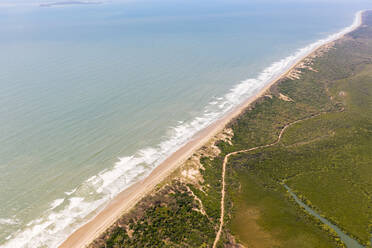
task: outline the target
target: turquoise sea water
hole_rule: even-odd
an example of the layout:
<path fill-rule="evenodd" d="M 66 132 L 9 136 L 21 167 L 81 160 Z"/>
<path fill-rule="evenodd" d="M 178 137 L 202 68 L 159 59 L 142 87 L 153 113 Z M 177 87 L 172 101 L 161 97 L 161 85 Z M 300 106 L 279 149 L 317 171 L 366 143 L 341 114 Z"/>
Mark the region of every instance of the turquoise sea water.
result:
<path fill-rule="evenodd" d="M 145 176 L 166 157 L 187 141 L 195 133 L 259 90 L 267 74 L 279 72 L 281 63 L 272 64 L 294 54 L 298 50 L 352 24 L 356 10 L 371 8 L 365 1 L 146 1 L 106 2 L 94 5 L 71 5 L 40 8 L 35 2 L 8 1 L 0 4 L 0 243 L 0 247 L 54 247 L 66 238 L 68 234 L 92 217 L 115 195 L 132 183 Z"/>

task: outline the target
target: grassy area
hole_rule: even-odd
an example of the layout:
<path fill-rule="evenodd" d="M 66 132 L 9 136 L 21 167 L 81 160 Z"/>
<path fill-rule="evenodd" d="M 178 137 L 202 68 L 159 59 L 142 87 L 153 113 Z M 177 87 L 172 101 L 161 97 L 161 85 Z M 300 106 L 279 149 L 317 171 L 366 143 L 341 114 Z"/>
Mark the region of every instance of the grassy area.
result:
<path fill-rule="evenodd" d="M 273 189 L 267 188 L 262 186 L 263 182 L 249 172 L 240 172 L 237 178 L 242 189 L 232 196 L 235 207 L 233 213 L 234 217 L 230 225 L 232 233 L 236 234 L 239 241 L 248 247 L 306 247 L 310 248 L 317 247 L 336 247 L 336 245 L 330 238 L 327 233 L 318 228 L 316 222 L 311 218 L 305 214 L 292 202 L 288 198 L 284 190 L 279 188 Z"/>

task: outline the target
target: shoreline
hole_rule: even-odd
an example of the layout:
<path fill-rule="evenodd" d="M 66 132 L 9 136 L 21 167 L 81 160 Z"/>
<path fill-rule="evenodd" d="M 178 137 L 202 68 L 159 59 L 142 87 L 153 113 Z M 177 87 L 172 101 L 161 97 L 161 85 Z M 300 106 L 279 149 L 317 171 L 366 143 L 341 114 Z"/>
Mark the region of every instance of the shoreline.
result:
<path fill-rule="evenodd" d="M 260 98 L 264 96 L 269 89 L 283 78 L 285 77 L 305 59 L 313 54 L 319 49 L 341 38 L 361 26 L 362 22 L 362 15 L 363 11 L 359 11 L 356 15 L 355 19 L 352 25 L 335 34 L 330 36 L 326 39 L 317 42 L 309 45 L 315 45 L 311 49 L 301 56 L 294 60 L 292 65 L 287 68 L 278 75 L 274 77 L 255 95 L 249 98 L 206 128 L 195 134 L 192 139 L 172 154 L 159 165 L 144 179 L 135 183 L 120 193 L 113 199 L 109 202 L 107 206 L 92 219 L 72 233 L 59 247 L 63 248 L 84 247 L 88 245 L 108 228 L 119 218 L 126 212 L 127 212 L 141 199 L 152 191 L 160 183 L 176 169 L 186 161 L 191 155 L 205 144 L 213 137 L 224 129 L 226 125 L 241 114 L 253 103 Z"/>

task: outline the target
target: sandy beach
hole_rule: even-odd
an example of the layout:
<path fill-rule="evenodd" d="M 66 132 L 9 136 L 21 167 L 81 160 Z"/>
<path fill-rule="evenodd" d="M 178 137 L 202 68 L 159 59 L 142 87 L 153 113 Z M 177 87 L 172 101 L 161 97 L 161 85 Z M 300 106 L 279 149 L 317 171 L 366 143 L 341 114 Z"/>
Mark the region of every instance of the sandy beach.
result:
<path fill-rule="evenodd" d="M 316 46 L 301 57 L 296 60 L 292 66 L 266 84 L 259 93 L 246 100 L 245 102 L 205 129 L 196 134 L 189 142 L 174 153 L 152 171 L 150 175 L 144 179 L 134 184 L 119 194 L 95 217 L 77 230 L 64 241 L 60 246 L 62 248 L 79 248 L 88 245 L 109 227 L 123 214 L 128 211 L 142 198 L 153 190 L 156 185 L 160 183 L 168 176 L 179 166 L 187 160 L 194 152 L 200 148 L 219 132 L 232 120 L 237 117 L 248 107 L 255 101 L 261 97 L 276 83 L 282 78 L 285 77 L 307 57 L 312 55 L 320 48 L 328 45 L 332 42 L 343 37 L 346 33 L 350 32 L 359 27 L 362 23 L 362 11 L 357 14 L 356 21 L 350 29 L 329 40 L 325 43 Z"/>

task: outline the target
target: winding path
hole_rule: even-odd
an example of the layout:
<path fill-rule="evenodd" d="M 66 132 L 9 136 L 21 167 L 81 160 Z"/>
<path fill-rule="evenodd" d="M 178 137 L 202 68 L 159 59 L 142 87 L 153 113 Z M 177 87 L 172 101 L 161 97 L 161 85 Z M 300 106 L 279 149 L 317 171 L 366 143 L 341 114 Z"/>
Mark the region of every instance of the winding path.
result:
<path fill-rule="evenodd" d="M 321 115 L 324 112 L 317 114 L 312 116 L 297 120 L 293 122 L 286 124 L 282 129 L 278 136 L 277 140 L 274 142 L 270 144 L 255 147 L 248 149 L 232 152 L 228 154 L 224 157 L 224 159 L 222 167 L 222 179 L 221 200 L 221 205 L 220 224 L 213 244 L 213 248 L 216 248 L 218 242 L 220 238 L 222 230 L 224 224 L 224 220 L 225 208 L 224 204 L 225 200 L 225 177 L 226 165 L 228 161 L 229 157 L 240 153 L 243 153 L 263 148 L 265 148 L 273 146 L 279 143 L 281 140 L 283 134 L 287 128 L 295 124 L 309 119 L 314 118 Z"/>

